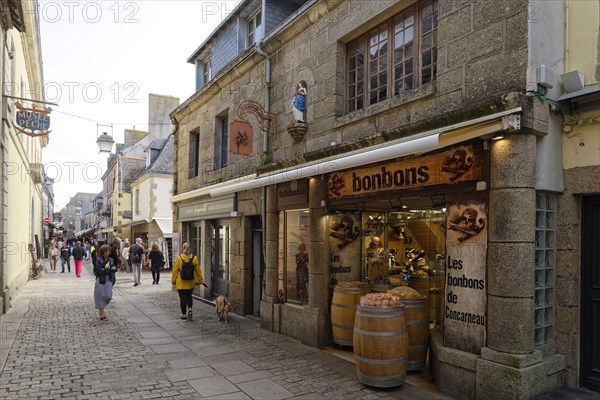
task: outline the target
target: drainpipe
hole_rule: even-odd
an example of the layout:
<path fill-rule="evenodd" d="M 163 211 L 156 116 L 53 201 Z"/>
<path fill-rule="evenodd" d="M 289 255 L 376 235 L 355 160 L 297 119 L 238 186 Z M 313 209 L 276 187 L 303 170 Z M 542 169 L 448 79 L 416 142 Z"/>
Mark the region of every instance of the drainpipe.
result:
<path fill-rule="evenodd" d="M 265 81 L 266 85 L 265 94 L 265 107 L 266 112 L 270 112 L 270 99 L 271 77 L 271 61 L 268 54 L 262 49 L 263 38 L 266 33 L 266 28 L 265 24 L 266 20 L 266 0 L 262 0 L 262 14 L 261 19 L 262 30 L 263 30 L 261 39 L 256 42 L 255 49 L 258 54 L 265 58 Z M 265 280 L 264 270 L 266 266 L 266 221 L 267 193 L 266 186 L 262 186 L 262 209 L 261 213 L 262 237 L 262 245 L 263 261 L 261 267 L 261 285 L 262 293 L 261 298 L 264 294 Z M 268 132 L 263 132 L 263 156 L 268 155 Z"/>

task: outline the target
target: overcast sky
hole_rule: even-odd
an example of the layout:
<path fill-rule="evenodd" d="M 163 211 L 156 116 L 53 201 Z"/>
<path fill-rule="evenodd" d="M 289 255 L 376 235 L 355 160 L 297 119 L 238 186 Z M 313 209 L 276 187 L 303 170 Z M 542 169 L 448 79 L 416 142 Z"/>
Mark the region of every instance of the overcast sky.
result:
<path fill-rule="evenodd" d="M 148 93 L 154 93 L 179 97 L 182 103 L 195 92 L 195 68 L 185 61 L 216 27 L 235 7 L 240 1 L 158 0 L 128 1 L 52 1 L 40 0 L 39 7 L 46 100 L 58 104 L 51 115 L 51 129 L 49 145 L 42 151 L 47 175 L 54 178 L 55 210 L 60 210 L 76 192 L 99 193 L 102 189 L 101 175 L 106 171 L 107 154 L 99 154 L 96 143 L 97 131 L 111 133 L 111 128 L 97 124 L 113 124 L 112 132 L 116 142 L 122 142 L 124 128 L 147 129 Z"/>

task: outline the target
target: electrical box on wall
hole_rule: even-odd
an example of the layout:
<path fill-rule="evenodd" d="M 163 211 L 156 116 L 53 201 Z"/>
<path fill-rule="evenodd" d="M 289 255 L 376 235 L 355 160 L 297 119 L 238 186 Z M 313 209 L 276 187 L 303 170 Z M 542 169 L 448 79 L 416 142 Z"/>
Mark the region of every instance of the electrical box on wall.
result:
<path fill-rule="evenodd" d="M 542 86 L 550 90 L 554 85 L 555 80 L 553 71 L 549 66 L 543 65 L 538 66 L 536 72 L 536 76 L 537 84 Z"/>

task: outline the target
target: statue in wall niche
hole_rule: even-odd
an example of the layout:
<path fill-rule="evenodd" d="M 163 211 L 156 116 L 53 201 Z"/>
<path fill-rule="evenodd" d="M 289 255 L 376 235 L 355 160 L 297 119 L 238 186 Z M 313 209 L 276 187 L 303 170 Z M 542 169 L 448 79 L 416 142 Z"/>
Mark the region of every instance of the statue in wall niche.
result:
<path fill-rule="evenodd" d="M 307 83 L 303 80 L 297 83 L 294 99 L 292 103 L 292 107 L 294 118 L 296 122 L 306 123 L 304 116 L 304 113 L 306 109 Z"/>

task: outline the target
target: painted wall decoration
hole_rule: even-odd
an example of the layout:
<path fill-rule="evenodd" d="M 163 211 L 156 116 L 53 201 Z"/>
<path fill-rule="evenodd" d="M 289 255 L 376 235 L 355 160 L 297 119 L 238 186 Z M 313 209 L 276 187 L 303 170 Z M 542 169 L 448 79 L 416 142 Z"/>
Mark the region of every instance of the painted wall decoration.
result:
<path fill-rule="evenodd" d="M 360 215 L 355 213 L 329 215 L 329 237 L 331 260 L 331 286 L 335 285 L 339 281 L 355 281 L 360 280 L 360 263 L 361 257 L 360 250 L 361 224 Z"/>
<path fill-rule="evenodd" d="M 32 137 L 44 136 L 51 132 L 49 129 L 50 127 L 50 113 L 53 109 L 51 107 L 40 109 L 34 105 L 30 108 L 24 106 L 18 102 L 16 104 L 17 110 L 15 119 L 17 132 L 25 134 Z"/>
<path fill-rule="evenodd" d="M 446 262 L 444 324 L 444 345 L 453 348 L 473 353 L 479 354 L 485 344 L 486 326 L 486 294 L 487 290 L 486 271 L 487 233 L 486 225 L 487 217 L 487 203 L 474 201 L 449 205 L 447 215 Z"/>
<path fill-rule="evenodd" d="M 415 188 L 443 184 L 454 184 L 460 182 L 482 179 L 482 147 L 478 145 L 463 145 L 465 146 L 454 147 L 445 151 L 421 157 L 414 157 L 374 167 L 370 167 L 347 171 L 336 172 L 331 174 L 328 181 L 328 199 L 336 199 L 351 196 L 376 193 L 384 191 Z"/>
<path fill-rule="evenodd" d="M 253 129 L 249 122 L 242 120 L 235 120 L 230 123 L 230 140 L 229 147 L 234 154 L 249 155 L 252 153 L 253 141 Z"/>

